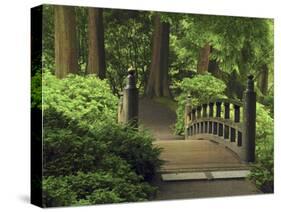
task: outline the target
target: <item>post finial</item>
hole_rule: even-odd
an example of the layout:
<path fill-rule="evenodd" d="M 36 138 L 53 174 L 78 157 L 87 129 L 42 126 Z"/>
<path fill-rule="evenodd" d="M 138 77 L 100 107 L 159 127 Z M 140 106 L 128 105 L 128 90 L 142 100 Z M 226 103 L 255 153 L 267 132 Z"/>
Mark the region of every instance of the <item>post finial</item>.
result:
<path fill-rule="evenodd" d="M 191 105 L 191 96 L 192 95 L 188 94 L 186 99 L 186 103 L 187 105 Z"/>
<path fill-rule="evenodd" d="M 248 91 L 254 91 L 254 80 L 253 79 L 254 77 L 251 73 L 249 76 L 248 74 L 247 88 Z"/>
<path fill-rule="evenodd" d="M 133 67 L 131 65 L 128 69 L 128 74 L 130 75 L 134 75 L 135 73 L 135 71 Z"/>
<path fill-rule="evenodd" d="M 136 88 L 135 73 L 135 71 L 132 66 L 128 69 L 128 74 L 127 79 L 128 77 L 128 83 L 126 87 L 129 88 Z"/>

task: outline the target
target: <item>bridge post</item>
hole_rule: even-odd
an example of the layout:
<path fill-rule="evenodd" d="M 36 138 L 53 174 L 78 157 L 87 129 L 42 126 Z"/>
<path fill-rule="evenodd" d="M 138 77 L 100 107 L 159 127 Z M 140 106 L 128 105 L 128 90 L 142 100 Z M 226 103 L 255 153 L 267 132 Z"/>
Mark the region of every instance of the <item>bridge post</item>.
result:
<path fill-rule="evenodd" d="M 118 107 L 118 123 L 123 123 L 124 121 L 123 105 L 123 93 L 122 93 L 119 100 Z"/>
<path fill-rule="evenodd" d="M 133 70 L 129 70 L 128 73 L 128 77 L 127 75 L 128 81 L 126 87 L 124 88 L 123 95 L 123 119 L 124 123 L 128 123 L 132 126 L 137 128 L 138 126 L 138 89 L 136 88 L 135 71 Z"/>
<path fill-rule="evenodd" d="M 189 94 L 186 100 L 185 111 L 185 126 L 189 124 L 188 123 L 192 120 L 190 120 L 189 113 L 190 113 L 192 109 L 191 101 L 191 97 Z"/>
<path fill-rule="evenodd" d="M 243 123 L 244 124 L 243 129 L 243 138 L 242 140 L 244 148 L 242 153 L 241 155 L 241 159 L 245 162 L 254 162 L 255 160 L 255 145 L 256 125 L 256 94 L 254 90 L 254 86 L 253 75 L 249 75 L 248 78 L 247 84 L 247 88 L 244 92 L 244 107 L 243 105 L 244 110 Z"/>
<path fill-rule="evenodd" d="M 192 116 L 191 114 L 192 110 L 191 97 L 189 94 L 186 100 L 185 110 L 185 139 L 187 139 L 188 135 L 188 131 L 187 131 L 188 129 L 186 127 L 191 121 L 191 116 Z"/>

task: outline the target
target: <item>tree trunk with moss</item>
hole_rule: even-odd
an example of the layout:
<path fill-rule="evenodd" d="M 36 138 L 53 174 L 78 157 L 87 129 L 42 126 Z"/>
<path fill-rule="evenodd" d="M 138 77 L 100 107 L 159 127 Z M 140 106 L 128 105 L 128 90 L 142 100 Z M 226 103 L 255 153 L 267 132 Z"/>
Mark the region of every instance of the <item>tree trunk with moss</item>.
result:
<path fill-rule="evenodd" d="M 103 13 L 103 9 L 99 8 L 89 8 L 88 21 L 88 31 L 89 39 L 88 48 L 89 46 L 88 58 L 87 73 L 90 74 L 96 74 L 99 78 L 103 79 L 105 78 L 106 70 L 105 59 L 104 38 Z"/>
<path fill-rule="evenodd" d="M 64 78 L 67 74 L 72 73 L 78 73 L 78 60 L 77 49 L 76 26 L 76 20 L 74 7 L 68 6 L 55 6 L 54 8 L 55 14 L 54 18 L 55 26 L 55 75 L 59 78 Z"/>
<path fill-rule="evenodd" d="M 168 77 L 169 55 L 169 33 L 170 27 L 169 23 L 161 22 L 159 14 L 154 17 L 154 31 L 153 38 L 152 55 L 152 59 L 150 67 L 150 72 L 146 89 L 146 95 L 150 97 L 155 97 L 153 96 L 162 97 L 169 97 L 171 96 L 169 88 Z"/>
<path fill-rule="evenodd" d="M 203 74 L 207 72 L 208 71 L 209 61 L 209 57 L 211 48 L 209 44 L 207 42 L 199 51 L 198 61 L 197 66 L 197 71 L 199 74 Z"/>

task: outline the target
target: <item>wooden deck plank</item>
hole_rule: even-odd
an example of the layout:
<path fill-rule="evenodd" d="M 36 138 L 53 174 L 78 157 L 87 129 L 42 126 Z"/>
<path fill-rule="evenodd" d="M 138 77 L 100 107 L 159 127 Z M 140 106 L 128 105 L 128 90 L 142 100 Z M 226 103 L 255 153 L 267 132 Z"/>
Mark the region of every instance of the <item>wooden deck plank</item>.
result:
<path fill-rule="evenodd" d="M 227 170 L 246 169 L 250 168 L 245 164 L 241 163 L 237 155 L 222 145 L 206 140 L 172 140 L 168 141 L 167 140 L 163 141 L 158 141 L 154 142 L 154 145 L 162 148 L 163 150 L 160 156 L 161 159 L 165 161 L 165 163 L 161 168 L 160 172 L 176 172 L 197 171 L 199 170 L 204 171 Z"/>

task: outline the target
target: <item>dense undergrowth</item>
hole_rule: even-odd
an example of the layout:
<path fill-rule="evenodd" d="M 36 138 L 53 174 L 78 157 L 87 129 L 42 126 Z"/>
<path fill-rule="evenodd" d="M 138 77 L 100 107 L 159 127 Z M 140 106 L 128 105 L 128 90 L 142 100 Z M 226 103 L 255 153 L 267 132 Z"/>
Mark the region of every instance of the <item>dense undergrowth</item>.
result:
<path fill-rule="evenodd" d="M 43 76 L 43 111 L 44 115 L 43 150 L 44 158 L 43 201 L 45 207 L 55 206 L 80 205 L 137 201 L 144 201 L 152 198 L 156 190 L 148 183 L 152 178 L 161 162 L 158 158 L 160 150 L 152 146 L 152 137 L 148 132 L 137 130 L 125 125 L 116 124 L 117 108 L 117 98 L 112 94 L 106 81 L 100 80 L 94 76 L 88 76 L 84 77 L 71 75 L 61 81 L 47 71 Z"/>
<path fill-rule="evenodd" d="M 273 119 L 270 115 L 270 110 L 265 107 L 264 105 L 257 103 L 256 138 L 256 162 L 253 167 L 250 174 L 249 178 L 256 184 L 258 188 L 262 190 L 263 192 L 270 193 L 274 191 L 274 126 Z"/>
<path fill-rule="evenodd" d="M 190 94 L 192 102 L 191 101 L 192 105 L 196 105 L 207 101 L 213 98 L 219 98 L 224 97 L 224 93 L 226 86 L 223 81 L 218 79 L 214 77 L 210 74 L 204 75 L 198 75 L 192 78 L 185 78 L 174 85 L 174 89 L 180 90 L 180 92 L 176 99 L 178 103 L 178 106 L 176 112 L 177 116 L 177 120 L 175 126 L 175 134 L 183 134 L 184 130 L 184 111 L 186 103 L 187 98 Z"/>

